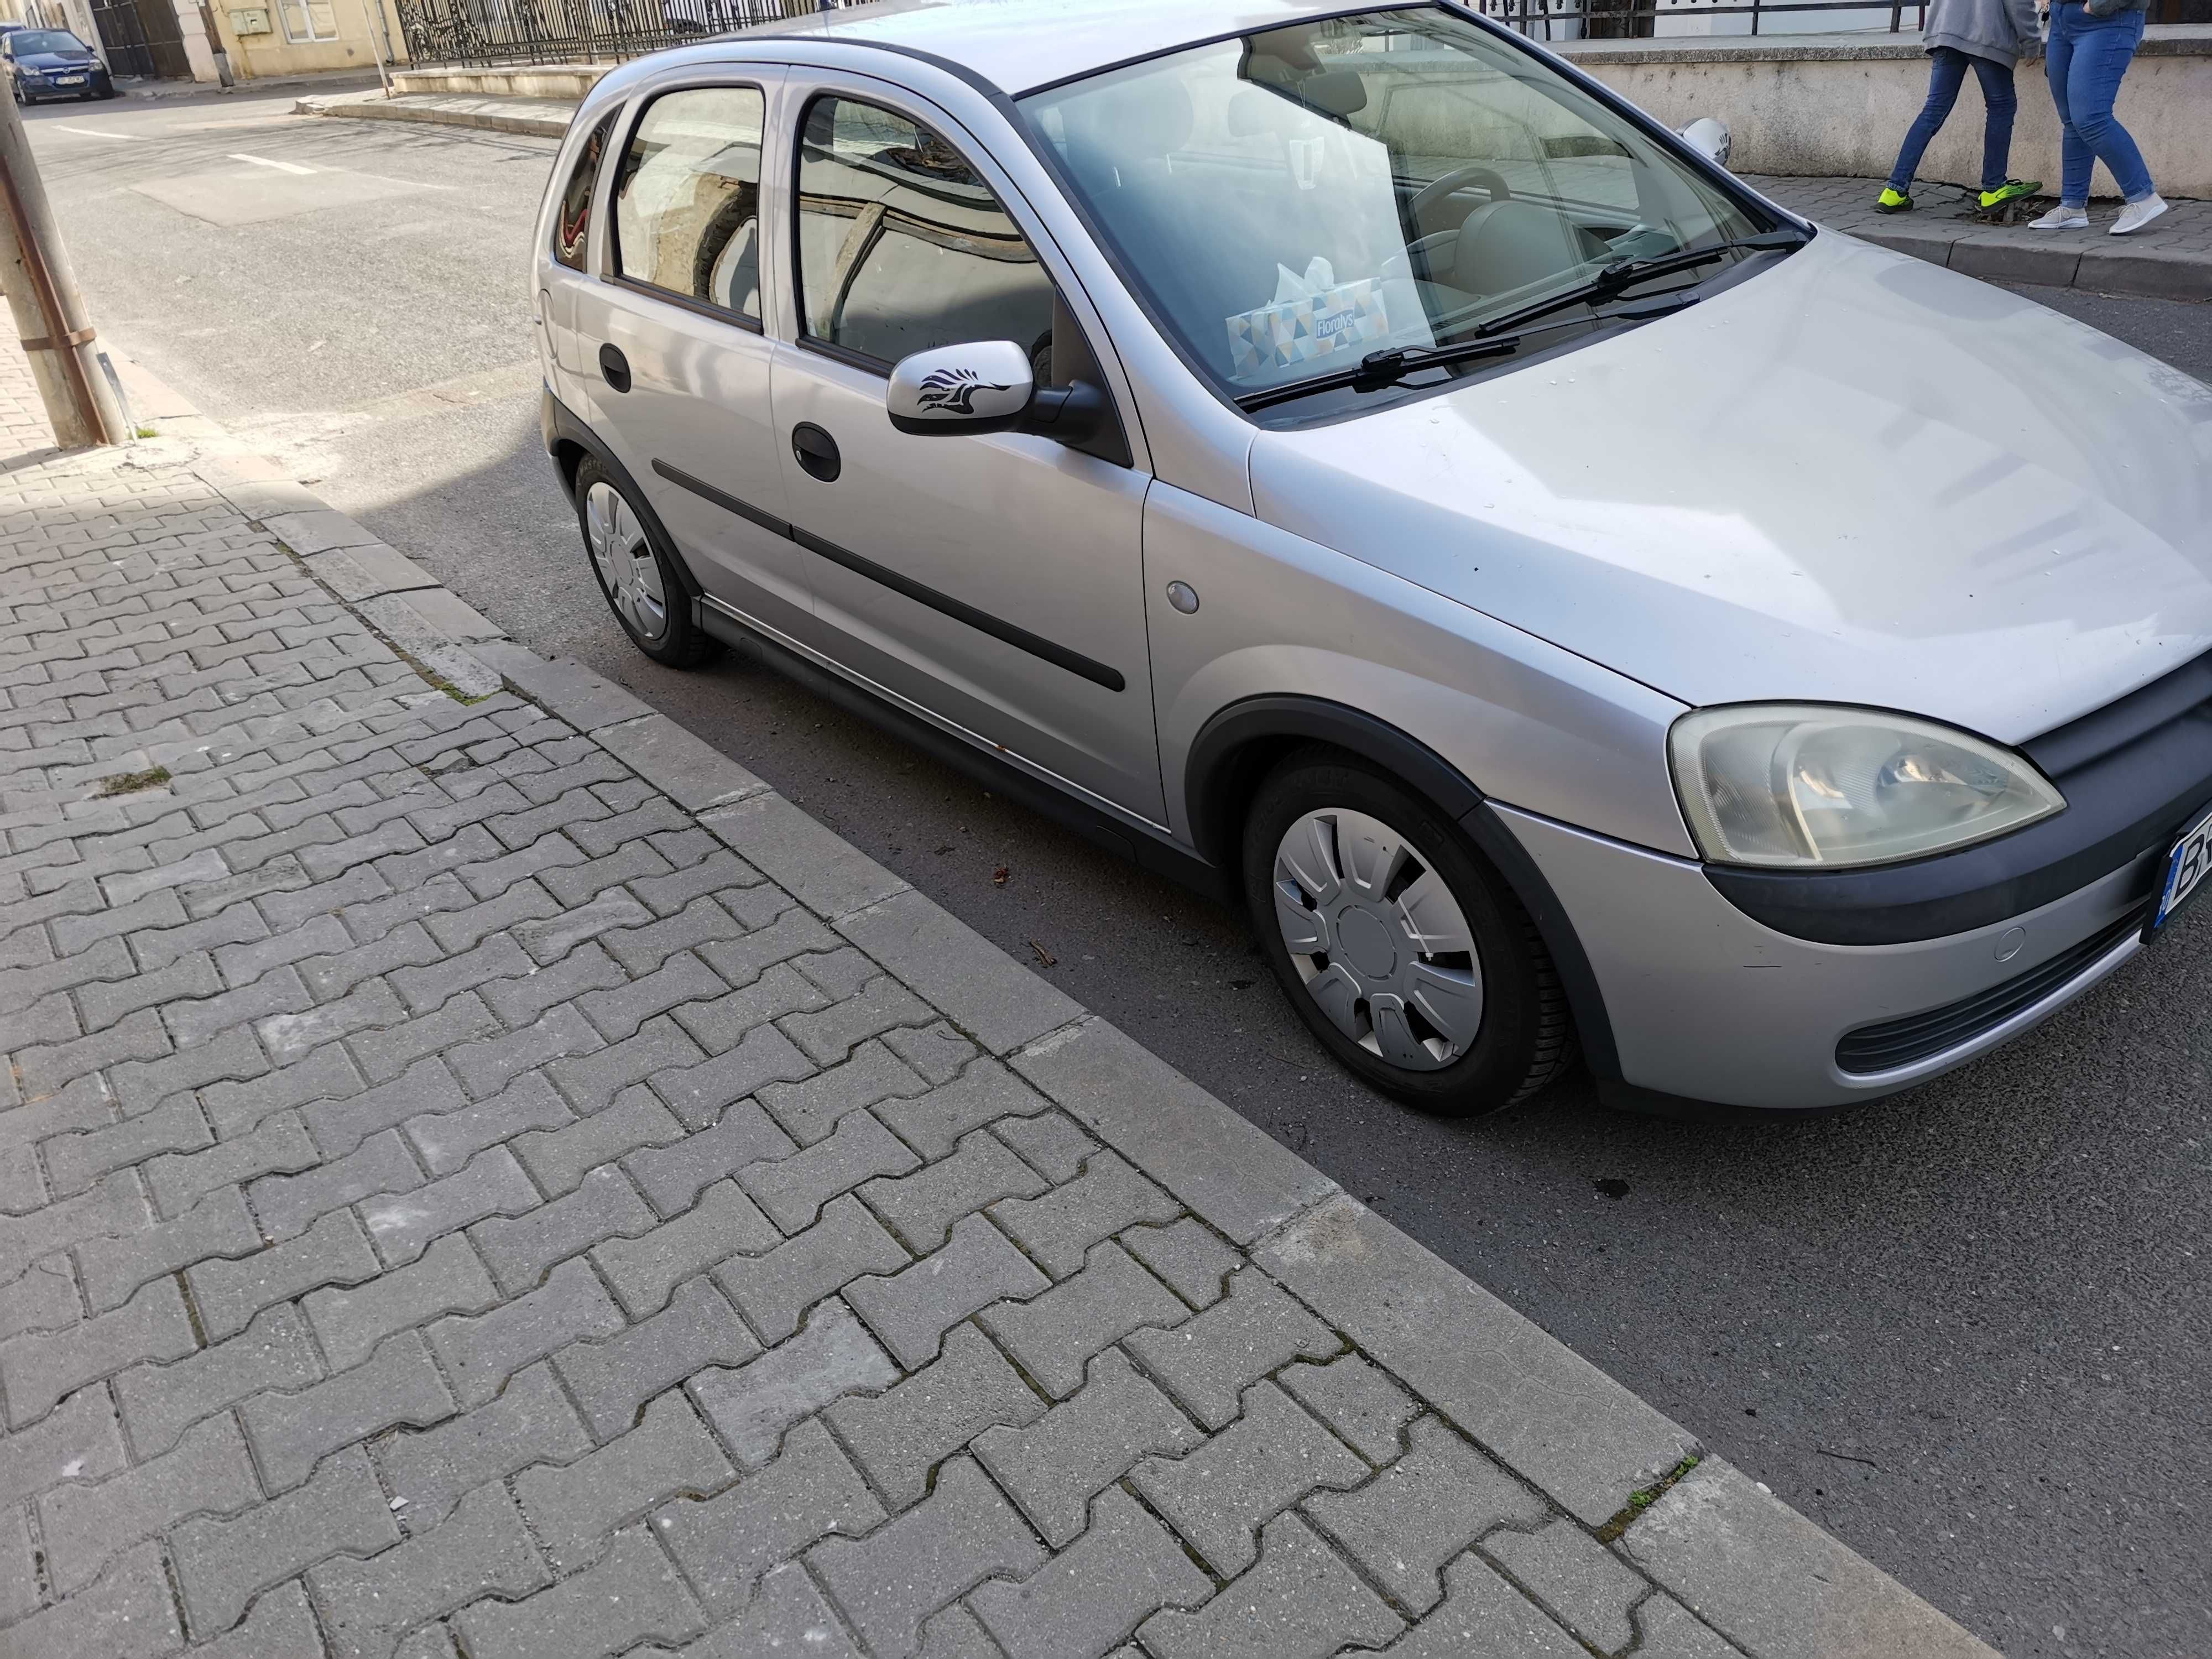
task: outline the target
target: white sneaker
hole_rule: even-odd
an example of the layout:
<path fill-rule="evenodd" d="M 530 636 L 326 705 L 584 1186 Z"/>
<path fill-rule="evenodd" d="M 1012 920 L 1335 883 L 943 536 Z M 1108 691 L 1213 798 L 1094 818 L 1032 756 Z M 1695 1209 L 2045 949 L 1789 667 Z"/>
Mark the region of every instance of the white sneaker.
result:
<path fill-rule="evenodd" d="M 2166 212 L 2168 205 L 2154 193 L 2139 200 L 2126 204 L 2109 231 L 2112 235 L 2124 235 L 2138 230 Z"/>
<path fill-rule="evenodd" d="M 2086 228 L 2089 223 L 2085 208 L 2069 206 L 2060 204 L 2028 224 L 2028 228 L 2041 229 Z"/>

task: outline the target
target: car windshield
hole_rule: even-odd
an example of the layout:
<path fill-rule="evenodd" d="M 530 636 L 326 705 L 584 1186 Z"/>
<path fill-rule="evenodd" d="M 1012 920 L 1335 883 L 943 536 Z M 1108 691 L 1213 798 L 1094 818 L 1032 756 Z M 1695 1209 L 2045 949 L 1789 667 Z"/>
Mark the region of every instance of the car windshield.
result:
<path fill-rule="evenodd" d="M 7 37 L 7 46 L 11 54 L 18 57 L 46 53 L 82 53 L 87 50 L 82 42 L 70 33 L 60 31 L 19 30 Z"/>
<path fill-rule="evenodd" d="M 1419 7 L 1328 18 L 1188 49 L 1042 90 L 1019 100 L 1033 128 L 1057 156 L 1068 185 L 1186 352 L 1231 397 L 1272 403 L 1271 390 L 1353 367 L 1375 351 L 1413 350 L 1472 339 L 1486 325 L 1573 291 L 1613 266 L 1759 234 L 1769 224 L 1540 58 L 1441 9 Z M 1713 264 L 1675 278 L 1695 283 L 1734 256 L 1716 254 Z"/>

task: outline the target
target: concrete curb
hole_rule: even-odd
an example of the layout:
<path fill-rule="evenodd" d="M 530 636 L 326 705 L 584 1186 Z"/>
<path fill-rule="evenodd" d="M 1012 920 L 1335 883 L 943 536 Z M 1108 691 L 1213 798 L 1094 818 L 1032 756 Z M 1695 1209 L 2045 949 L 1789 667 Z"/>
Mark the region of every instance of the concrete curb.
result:
<path fill-rule="evenodd" d="M 1713 1630 L 1759 1659 L 1993 1659 L 1993 1650 L 1734 1469 L 1702 1455 L 1697 1438 L 1337 1187 L 1328 1177 L 795 806 L 747 769 L 577 661 L 547 659 L 520 646 L 412 562 L 259 457 L 191 463 L 216 492 L 288 545 L 343 605 L 469 697 L 509 689 L 569 723 L 686 808 L 778 884 L 1249 1255 L 1252 1262 L 1506 1465 L 1594 1530 L 1711 1627 L 1685 1633 L 1677 1650 L 1648 1630 L 1642 1650 L 1717 1655 Z M 1663 1596 L 1638 1615 L 1659 1622 Z"/>
<path fill-rule="evenodd" d="M 566 132 L 572 106 L 549 101 L 484 95 L 410 94 L 387 99 L 377 92 L 339 96 L 301 98 L 295 104 L 295 112 L 311 115 L 434 125 L 529 136 L 559 137 Z"/>

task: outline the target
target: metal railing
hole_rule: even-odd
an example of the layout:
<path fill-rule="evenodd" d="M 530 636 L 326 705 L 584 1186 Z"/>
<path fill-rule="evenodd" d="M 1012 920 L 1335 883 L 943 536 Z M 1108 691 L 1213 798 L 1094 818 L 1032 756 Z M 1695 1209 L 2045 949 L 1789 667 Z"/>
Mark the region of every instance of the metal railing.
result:
<path fill-rule="evenodd" d="M 760 22 L 832 8 L 830 0 L 394 0 L 408 56 L 412 65 L 482 67 L 624 60 Z"/>
<path fill-rule="evenodd" d="M 1686 41 L 1776 33 L 1917 31 L 1924 25 L 1925 0 L 1896 0 L 1870 5 L 1867 0 L 1471 0 L 1483 14 L 1530 37 L 1548 41 L 1646 39 Z"/>

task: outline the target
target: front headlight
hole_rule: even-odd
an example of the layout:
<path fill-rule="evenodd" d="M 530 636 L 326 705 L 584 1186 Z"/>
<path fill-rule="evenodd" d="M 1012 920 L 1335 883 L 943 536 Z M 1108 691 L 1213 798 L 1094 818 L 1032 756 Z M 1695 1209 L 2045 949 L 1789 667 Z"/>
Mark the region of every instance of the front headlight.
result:
<path fill-rule="evenodd" d="M 1669 743 L 1674 780 L 1689 825 L 1703 856 L 1711 862 L 1767 866 L 1850 866 L 1914 858 L 1991 837 L 2065 809 L 2063 796 L 2023 757 L 1969 734 L 1902 715 L 1817 705 L 1772 704 L 1718 708 L 1692 712 L 1673 726 Z"/>

